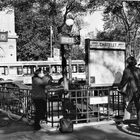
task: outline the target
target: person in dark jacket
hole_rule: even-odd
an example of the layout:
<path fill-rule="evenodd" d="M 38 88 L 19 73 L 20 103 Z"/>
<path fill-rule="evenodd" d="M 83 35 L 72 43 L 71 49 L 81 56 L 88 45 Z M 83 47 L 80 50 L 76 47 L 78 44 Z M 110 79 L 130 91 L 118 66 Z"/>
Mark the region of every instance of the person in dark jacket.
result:
<path fill-rule="evenodd" d="M 50 77 L 44 76 L 43 72 L 40 68 L 36 70 L 33 77 L 32 78 L 32 90 L 31 95 L 33 102 L 35 106 L 35 110 L 34 125 L 34 130 L 38 130 L 41 129 L 40 122 L 41 120 L 45 120 L 45 116 L 47 108 L 46 107 L 46 99 L 45 90 L 45 86 L 51 83 L 51 79 L 49 78 Z"/>
<path fill-rule="evenodd" d="M 135 58 L 132 56 L 130 56 L 126 61 L 128 65 L 126 65 L 128 66 L 124 69 L 122 78 L 119 86 L 118 89 L 121 90 L 125 85 L 127 83 L 126 91 L 126 95 L 124 95 L 126 104 L 125 107 L 124 117 L 123 120 L 125 120 L 130 119 L 131 115 L 132 104 L 133 100 L 136 108 L 137 114 L 137 122 L 140 127 L 140 69 L 137 67 L 136 66 L 137 63 Z"/>

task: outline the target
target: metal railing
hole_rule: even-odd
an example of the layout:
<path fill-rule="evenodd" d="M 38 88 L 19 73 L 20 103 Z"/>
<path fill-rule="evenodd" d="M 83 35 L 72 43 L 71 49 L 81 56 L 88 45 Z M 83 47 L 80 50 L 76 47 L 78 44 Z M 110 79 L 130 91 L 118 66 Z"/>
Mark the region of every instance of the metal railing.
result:
<path fill-rule="evenodd" d="M 87 122 L 85 123 L 91 122 L 95 122 L 105 120 L 109 120 L 115 117 L 123 117 L 124 111 L 124 100 L 123 96 L 119 93 L 118 92 L 115 87 L 96 87 L 98 88 L 87 89 L 89 88 L 75 90 L 63 91 L 55 93 L 56 92 L 52 90 L 47 92 L 50 95 L 48 99 L 48 104 L 51 104 L 51 108 L 49 108 L 49 114 L 52 114 L 49 117 L 51 121 L 52 125 L 52 127 L 55 122 L 58 122 L 54 120 L 54 117 L 57 117 L 59 121 L 59 119 L 61 115 L 64 116 L 71 118 L 74 122 L 75 123 L 80 123 Z M 55 100 L 52 99 L 55 97 Z M 56 113 L 53 112 L 58 112 L 58 114 Z"/>
<path fill-rule="evenodd" d="M 118 92 L 115 87 L 96 87 L 92 89 L 88 88 L 73 90 L 64 91 L 61 87 L 61 89 L 56 89 L 46 90 L 47 98 L 47 104 L 46 120 L 52 124 L 54 127 L 54 123 L 58 122 L 61 117 L 68 117 L 72 119 L 74 123 L 80 123 L 87 122 L 85 123 L 94 122 L 105 120 L 109 120 L 117 116 L 122 118 L 124 111 L 124 100 L 123 96 L 119 93 Z M 26 90 L 21 89 L 23 90 L 12 88 L 0 87 L 0 97 L 7 97 L 4 95 L 7 95 L 13 93 L 17 97 L 23 101 L 25 105 L 29 110 L 29 112 L 33 112 L 30 107 L 28 107 L 28 103 L 31 99 L 31 91 L 26 89 Z M 3 107 L 1 103 L 0 108 L 4 110 L 4 105 Z"/>

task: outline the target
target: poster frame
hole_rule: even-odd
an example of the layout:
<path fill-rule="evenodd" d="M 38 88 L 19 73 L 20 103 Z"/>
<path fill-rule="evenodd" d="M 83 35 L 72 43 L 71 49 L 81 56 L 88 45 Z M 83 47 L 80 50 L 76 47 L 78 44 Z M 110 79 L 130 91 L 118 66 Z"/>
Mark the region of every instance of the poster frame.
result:
<path fill-rule="evenodd" d="M 125 42 L 117 41 L 101 41 L 97 40 L 85 39 L 85 58 L 86 74 L 86 84 L 90 86 L 91 87 L 93 87 L 93 86 L 91 86 L 90 80 L 89 69 L 89 64 L 90 54 L 90 50 L 96 50 L 94 51 L 99 50 L 103 50 L 108 51 L 106 50 L 111 51 L 123 51 L 124 53 L 124 60 L 125 58 L 124 62 L 125 60 L 124 69 L 126 66 L 126 46 Z M 94 47 L 92 46 L 91 48 L 91 42 L 96 42 L 105 43 L 109 43 L 116 44 L 114 43 L 118 44 L 121 43 L 119 44 L 124 44 L 124 47 L 120 48 L 122 47 L 116 47 L 117 45 L 113 48 L 113 44 L 112 47 L 110 44 L 110 47 Z M 111 86 L 113 85 L 103 84 L 103 85 L 101 84 L 97 85 L 99 84 L 94 84 L 94 88 L 95 87 L 99 87 L 97 86 L 102 87 Z"/>

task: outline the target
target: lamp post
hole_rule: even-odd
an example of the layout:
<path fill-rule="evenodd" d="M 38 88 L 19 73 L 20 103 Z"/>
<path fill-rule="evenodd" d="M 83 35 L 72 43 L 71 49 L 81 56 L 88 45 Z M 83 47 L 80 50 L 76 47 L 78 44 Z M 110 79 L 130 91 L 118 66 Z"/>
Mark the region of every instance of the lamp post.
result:
<path fill-rule="evenodd" d="M 55 23 L 55 16 L 57 15 L 56 12 L 56 0 L 50 0 L 49 6 L 47 3 L 47 8 L 49 11 L 49 16 L 51 17 L 51 21 L 50 32 L 50 51 L 51 49 L 50 57 L 53 58 L 53 47 L 52 43 L 53 41 L 52 40 L 53 36 L 53 32 L 54 30 L 54 40 L 55 38 L 55 30 L 52 29 L 54 29 L 55 25 L 54 27 Z"/>
<path fill-rule="evenodd" d="M 72 73 L 71 60 L 72 62 L 71 57 L 71 53 L 72 47 L 73 46 L 69 45 L 69 60 L 68 58 L 69 66 L 69 85 L 72 81 Z M 67 19 L 66 21 L 66 25 L 70 27 L 70 32 L 71 32 L 72 27 L 74 23 L 74 20 L 70 18 L 71 19 Z"/>
<path fill-rule="evenodd" d="M 53 33 L 52 26 L 50 26 L 50 49 L 51 53 L 50 55 L 51 59 L 53 56 L 53 52 L 52 39 L 52 35 Z"/>

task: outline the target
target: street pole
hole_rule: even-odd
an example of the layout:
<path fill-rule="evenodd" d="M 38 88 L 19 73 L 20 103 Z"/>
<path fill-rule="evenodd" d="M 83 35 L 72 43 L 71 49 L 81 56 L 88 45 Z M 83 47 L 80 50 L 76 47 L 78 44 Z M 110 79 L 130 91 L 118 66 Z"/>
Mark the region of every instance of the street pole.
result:
<path fill-rule="evenodd" d="M 52 37 L 53 31 L 52 30 L 52 26 L 50 26 L 50 48 L 51 54 L 50 55 L 51 59 L 53 56 L 53 52 L 52 41 Z"/>
<path fill-rule="evenodd" d="M 72 50 L 71 52 L 72 47 L 73 46 L 69 45 L 69 61 L 68 59 L 69 65 L 69 84 L 71 84 L 72 80 L 72 55 L 71 57 Z"/>
<path fill-rule="evenodd" d="M 71 58 L 72 60 L 71 56 L 72 57 L 71 55 L 72 51 L 71 52 L 72 46 L 73 45 L 69 45 L 69 57 L 68 61 L 69 65 L 69 86 L 71 84 L 72 80 L 72 67 L 71 62 L 72 64 L 71 60 L 72 62 Z M 72 27 L 74 23 L 74 20 L 72 19 L 67 19 L 66 22 L 67 26 L 69 26 L 69 33 L 71 33 Z"/>
<path fill-rule="evenodd" d="M 61 50 L 62 64 L 62 72 L 64 85 L 64 89 L 66 90 L 70 89 L 68 87 L 67 74 L 67 63 L 65 55 L 65 49 L 64 44 L 61 44 Z"/>

